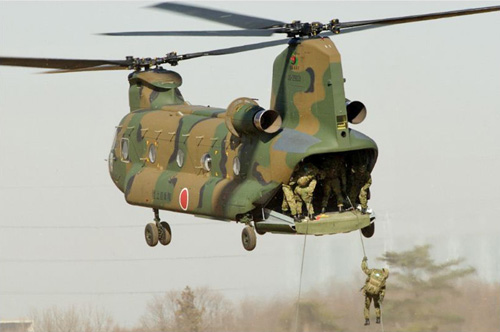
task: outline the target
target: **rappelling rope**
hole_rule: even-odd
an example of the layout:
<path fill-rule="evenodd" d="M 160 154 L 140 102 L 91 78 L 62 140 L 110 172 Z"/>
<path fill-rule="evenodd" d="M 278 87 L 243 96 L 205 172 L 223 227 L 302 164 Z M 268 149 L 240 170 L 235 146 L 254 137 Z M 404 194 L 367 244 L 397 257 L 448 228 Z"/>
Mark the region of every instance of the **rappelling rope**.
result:
<path fill-rule="evenodd" d="M 304 264 L 305 254 L 307 236 L 308 234 L 309 218 L 307 218 L 306 231 L 304 237 L 301 266 L 300 272 L 299 283 L 299 287 L 297 301 L 296 307 L 295 328 L 295 332 L 299 331 L 298 330 L 298 322 L 299 318 L 300 302 L 301 297 L 302 281 Z"/>
<path fill-rule="evenodd" d="M 380 310 L 380 317 L 381 331 L 384 332 L 385 332 L 383 322 L 383 316 L 382 303 L 379 302 Z M 362 234 L 361 229 L 359 230 L 360 238 L 361 242 L 363 251 L 364 257 L 367 257 L 366 254 L 363 238 Z"/>
<path fill-rule="evenodd" d="M 360 228 L 359 233 L 361 242 L 363 251 L 364 257 L 367 257 L 366 254 L 364 243 L 361 229 Z"/>

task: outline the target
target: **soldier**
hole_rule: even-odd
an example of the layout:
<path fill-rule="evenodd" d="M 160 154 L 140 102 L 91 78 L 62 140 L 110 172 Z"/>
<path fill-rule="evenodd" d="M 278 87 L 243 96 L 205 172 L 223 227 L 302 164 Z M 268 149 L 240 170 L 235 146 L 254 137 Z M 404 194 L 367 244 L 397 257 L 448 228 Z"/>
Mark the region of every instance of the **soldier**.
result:
<path fill-rule="evenodd" d="M 365 284 L 362 288 L 365 299 L 364 315 L 365 319 L 365 326 L 370 324 L 369 313 L 371 302 L 373 300 L 375 309 L 376 317 L 376 323 L 380 325 L 381 309 L 381 305 L 385 295 L 386 281 L 389 275 L 389 270 L 385 268 L 381 269 L 369 269 L 367 263 L 367 257 L 365 256 L 362 261 L 361 267 L 363 271 L 367 276 Z"/>
<path fill-rule="evenodd" d="M 299 169 L 299 165 L 297 165 L 294 170 L 290 179 L 288 183 L 282 185 L 283 194 L 282 211 L 286 213 L 289 209 L 291 214 L 295 221 L 299 221 L 300 219 L 298 215 L 297 207 L 297 203 L 300 199 L 294 192 L 294 188 L 296 184 L 298 173 L 297 173 Z"/>
<path fill-rule="evenodd" d="M 324 162 L 323 167 L 325 174 L 325 178 L 323 184 L 323 188 L 322 213 L 325 213 L 327 206 L 332 190 L 335 196 L 338 209 L 339 212 L 344 212 L 343 203 L 344 198 L 342 192 L 345 191 L 346 185 L 346 168 L 344 158 L 342 155 L 337 155 L 332 158 L 328 159 Z"/>
<path fill-rule="evenodd" d="M 351 201 L 353 208 L 359 203 L 365 202 L 363 203 L 365 208 L 364 213 L 366 213 L 367 207 L 367 201 L 369 198 L 369 188 L 371 184 L 371 176 L 368 170 L 368 162 L 362 152 L 356 152 L 350 156 L 349 161 L 349 172 L 348 185 L 349 189 L 348 196 Z"/>
<path fill-rule="evenodd" d="M 319 170 L 312 164 L 308 163 L 299 171 L 299 175 L 297 181 L 297 185 L 294 191 L 300 199 L 297 203 L 297 210 L 298 214 L 302 214 L 302 204 L 306 203 L 307 215 L 309 219 L 313 219 L 314 212 L 313 203 L 312 205 L 313 197 L 313 193 L 317 183 L 316 177 L 320 174 Z"/>
<path fill-rule="evenodd" d="M 361 189 L 360 192 L 359 197 L 359 201 L 361 205 L 361 212 L 366 215 L 368 206 L 367 203 L 369 196 L 369 189 L 372 183 L 372 179 L 370 174 L 368 174 L 368 179 L 367 181 Z"/>

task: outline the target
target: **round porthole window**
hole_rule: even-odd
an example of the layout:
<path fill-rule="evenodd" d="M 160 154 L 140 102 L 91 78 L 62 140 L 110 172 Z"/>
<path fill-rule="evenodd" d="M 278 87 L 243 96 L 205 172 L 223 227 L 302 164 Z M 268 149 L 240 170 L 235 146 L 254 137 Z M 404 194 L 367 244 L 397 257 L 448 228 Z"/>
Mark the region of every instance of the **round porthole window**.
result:
<path fill-rule="evenodd" d="M 151 164 L 156 162 L 157 149 L 155 144 L 150 144 L 148 154 L 148 158 Z"/>
<path fill-rule="evenodd" d="M 184 156 L 185 156 L 183 151 L 179 149 L 177 155 L 176 159 L 177 163 L 178 166 L 181 167 L 183 166 L 184 160 Z"/>
<path fill-rule="evenodd" d="M 122 160 L 128 161 L 129 159 L 129 142 L 127 138 L 122 138 L 121 143 L 121 154 Z"/>
<path fill-rule="evenodd" d="M 212 160 L 211 156 L 207 153 L 203 155 L 200 161 L 202 166 L 205 171 L 210 171 L 211 169 Z"/>
<path fill-rule="evenodd" d="M 240 171 L 240 161 L 238 157 L 235 157 L 233 160 L 233 169 L 234 175 L 239 175 Z"/>

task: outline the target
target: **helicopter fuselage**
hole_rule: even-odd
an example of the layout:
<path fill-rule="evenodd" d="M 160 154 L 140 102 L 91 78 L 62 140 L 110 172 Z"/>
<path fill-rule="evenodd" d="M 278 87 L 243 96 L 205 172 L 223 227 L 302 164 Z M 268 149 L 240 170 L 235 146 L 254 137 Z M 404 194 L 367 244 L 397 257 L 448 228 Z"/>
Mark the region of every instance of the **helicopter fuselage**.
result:
<path fill-rule="evenodd" d="M 109 161 L 111 177 L 130 204 L 227 220 L 237 220 L 254 210 L 264 208 L 280 190 L 282 184 L 288 181 L 296 165 L 306 159 L 364 150 L 369 154 L 369 172 L 373 168 L 377 155 L 377 147 L 374 141 L 361 133 L 349 128 L 343 77 L 339 53 L 330 38 L 312 38 L 308 39 L 292 39 L 288 47 L 275 59 L 270 109 L 280 115 L 279 129 L 267 132 L 256 121 L 257 113 L 264 114 L 258 105 L 245 98 L 239 99 L 227 109 L 188 105 L 177 90 L 182 81 L 176 73 L 159 69 L 132 73 L 129 77 L 131 112 L 124 117 L 118 126 Z M 267 120 L 259 118 L 266 127 Z"/>

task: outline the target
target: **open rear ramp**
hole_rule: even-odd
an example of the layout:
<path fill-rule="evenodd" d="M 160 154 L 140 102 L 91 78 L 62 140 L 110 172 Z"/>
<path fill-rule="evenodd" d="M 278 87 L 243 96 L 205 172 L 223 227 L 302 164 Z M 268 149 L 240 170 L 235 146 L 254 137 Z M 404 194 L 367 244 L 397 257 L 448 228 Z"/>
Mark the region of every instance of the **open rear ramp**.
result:
<path fill-rule="evenodd" d="M 318 215 L 315 220 L 303 221 L 299 223 L 295 223 L 296 234 L 322 235 L 342 233 L 345 233 L 364 228 L 370 225 L 371 221 L 370 214 L 363 214 L 357 210 L 347 211 L 342 213 L 334 212 L 330 212 Z"/>

